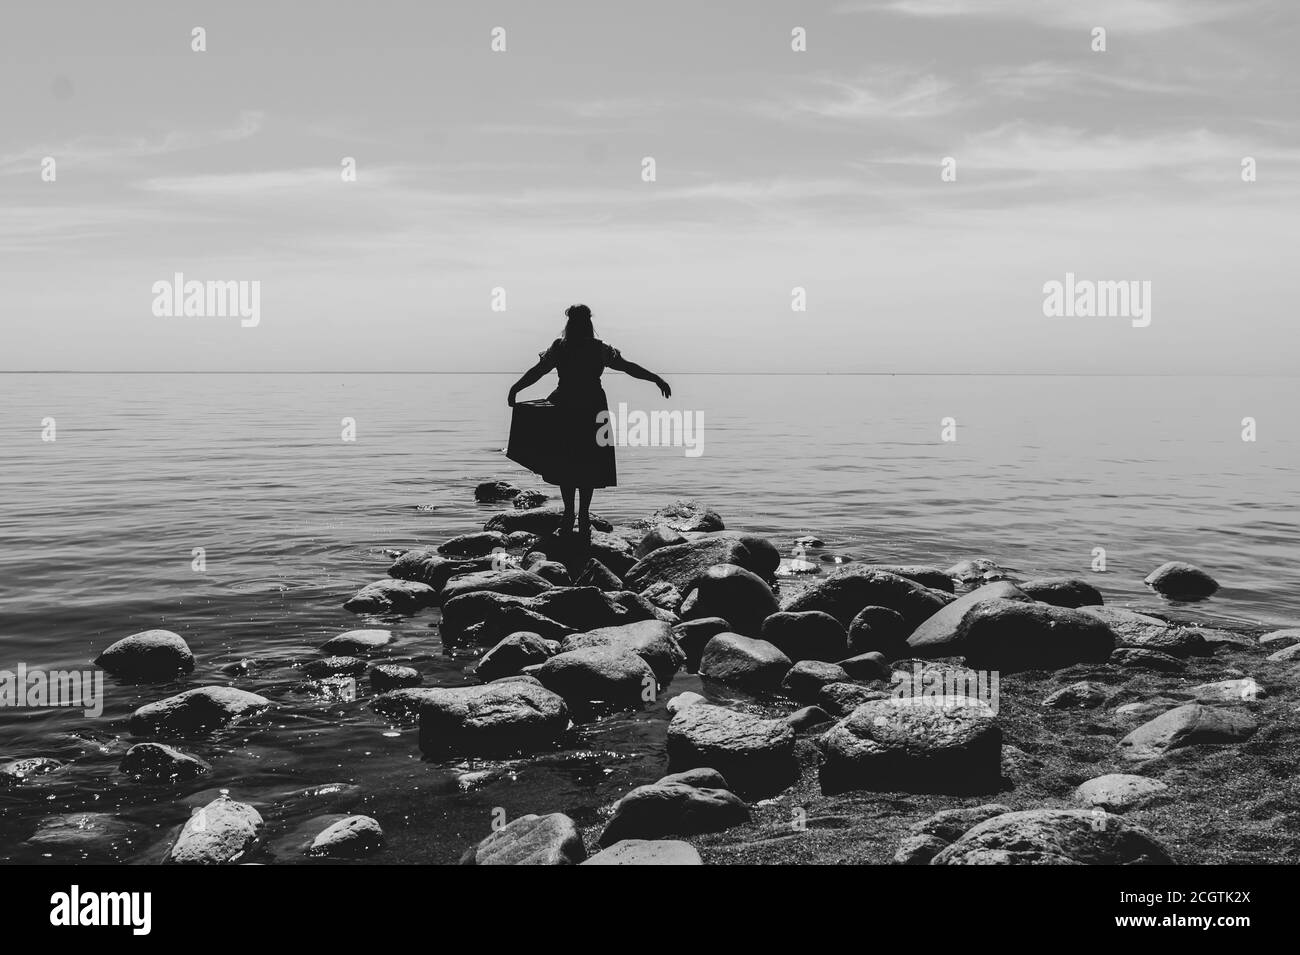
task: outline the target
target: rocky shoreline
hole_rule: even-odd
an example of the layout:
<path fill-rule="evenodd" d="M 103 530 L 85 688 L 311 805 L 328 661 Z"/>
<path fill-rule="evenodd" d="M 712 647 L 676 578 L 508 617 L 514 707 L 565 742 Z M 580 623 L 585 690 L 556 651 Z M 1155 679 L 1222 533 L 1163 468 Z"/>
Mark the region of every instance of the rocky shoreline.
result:
<path fill-rule="evenodd" d="M 984 557 L 942 567 L 844 562 L 811 536 L 781 543 L 726 528 L 720 515 L 696 502 L 678 502 L 627 528 L 595 518 L 590 538 L 558 532 L 562 515 L 540 493 L 490 481 L 474 489 L 477 501 L 500 505 L 481 530 L 394 556 L 386 576 L 361 587 L 342 608 L 381 621 L 436 609 L 443 652 L 474 659 L 462 687 L 426 686 L 418 669 L 385 660 L 393 635 L 381 627 L 340 631 L 305 667 L 314 679 L 351 689 L 378 717 L 408 729 L 425 761 L 530 760 L 573 747 L 575 731 L 667 702 L 666 761 L 661 778 L 629 790 L 593 819 L 554 811 L 494 819 L 489 836 L 463 848 L 462 864 L 896 863 L 901 864 L 1143 864 L 1294 861 L 1300 854 L 1300 825 L 1293 772 L 1300 749 L 1294 688 L 1300 631 L 1206 627 L 1194 608 L 1219 588 L 1210 573 L 1175 561 L 1155 569 L 1144 581 L 1169 609 L 1145 614 L 1107 605 L 1095 583 L 1106 575 L 1027 578 Z M 204 778 L 212 766 L 185 750 L 187 741 L 275 717 L 278 700 L 234 686 L 210 684 L 152 701 L 134 711 L 120 773 L 163 786 Z M 258 809 L 223 792 L 192 814 L 167 852 L 167 862 L 213 864 L 257 861 L 265 823 Z M 153 629 L 126 637 L 100 652 L 94 663 L 118 679 L 140 684 L 167 682 L 194 669 L 194 654 L 178 634 Z M 384 862 L 385 833 L 370 815 L 334 814 L 312 828 L 308 856 Z M 0 764 L 0 788 L 58 770 L 58 761 L 38 756 Z M 59 818 L 32 838 L 54 845 L 72 822 Z M 682 674 L 698 674 L 706 693 L 672 691 Z M 82 823 L 82 831 L 100 826 L 112 839 L 112 818 Z"/>

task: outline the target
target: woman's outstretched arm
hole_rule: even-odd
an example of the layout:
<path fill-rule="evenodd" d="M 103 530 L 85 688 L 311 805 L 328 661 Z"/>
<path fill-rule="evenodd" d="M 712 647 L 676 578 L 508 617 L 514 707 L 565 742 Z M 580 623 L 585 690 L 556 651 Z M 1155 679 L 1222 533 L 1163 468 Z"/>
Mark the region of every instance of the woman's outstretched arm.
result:
<path fill-rule="evenodd" d="M 658 386 L 663 396 L 667 398 L 671 396 L 671 388 L 665 380 L 641 366 L 624 358 L 620 355 L 610 363 L 609 367 L 622 371 L 635 378 L 652 382 Z"/>
<path fill-rule="evenodd" d="M 543 378 L 551 369 L 553 365 L 543 359 L 527 371 L 511 388 L 508 397 L 508 405 L 512 408 L 515 404 L 517 394 Z"/>

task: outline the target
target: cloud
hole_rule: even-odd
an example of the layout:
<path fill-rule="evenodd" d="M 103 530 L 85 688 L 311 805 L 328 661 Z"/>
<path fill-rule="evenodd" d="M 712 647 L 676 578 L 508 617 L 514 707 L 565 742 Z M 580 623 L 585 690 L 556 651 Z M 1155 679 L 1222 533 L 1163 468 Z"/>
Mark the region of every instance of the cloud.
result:
<path fill-rule="evenodd" d="M 1267 5 L 1263 0 L 1093 0 L 1083 3 L 1072 0 L 854 0 L 836 7 L 836 12 L 849 13 L 889 12 L 912 17 L 930 19 L 974 18 L 1015 21 L 1062 29 L 1090 29 L 1098 26 L 1133 33 L 1153 33 L 1190 27 L 1252 14 Z"/>
<path fill-rule="evenodd" d="M 777 100 L 757 103 L 753 107 L 756 111 L 785 118 L 802 115 L 833 119 L 902 119 L 932 117 L 947 113 L 957 105 L 952 81 L 927 73 L 917 73 L 896 68 L 881 68 L 868 75 L 847 79 L 822 74 L 811 78 L 812 91 Z"/>

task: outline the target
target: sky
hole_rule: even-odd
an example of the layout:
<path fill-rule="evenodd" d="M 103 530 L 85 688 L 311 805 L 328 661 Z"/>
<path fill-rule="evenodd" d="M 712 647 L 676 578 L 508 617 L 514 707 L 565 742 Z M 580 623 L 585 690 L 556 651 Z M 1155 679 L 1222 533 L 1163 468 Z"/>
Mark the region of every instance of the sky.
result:
<path fill-rule="evenodd" d="M 560 330 L 566 305 L 588 303 L 601 336 L 659 373 L 718 372 L 1295 374 L 1300 241 L 1300 5 L 1293 0 L 885 0 L 685 2 L 371 2 L 364 4 L 93 2 L 8 5 L 0 42 L 0 370 L 391 371 L 522 371 Z M 1085 280 L 1151 282 L 1150 323 L 1140 328 L 1123 316 L 1045 317 L 1044 285 L 1070 274 Z M 188 280 L 260 282 L 259 323 L 249 328 L 235 316 L 157 316 L 153 284 L 179 273 Z M 1256 160 L 1256 182 L 1242 181 L 1242 158 Z M 792 310 L 792 289 L 805 289 L 806 311 Z M 345 156 L 356 160 L 355 182 L 340 175 Z M 192 50 L 194 27 L 205 30 L 206 51 Z M 956 181 L 942 179 L 944 157 L 955 159 Z M 806 50 L 791 49 L 794 29 L 806 31 Z M 1095 27 L 1105 28 L 1105 52 L 1093 50 Z"/>

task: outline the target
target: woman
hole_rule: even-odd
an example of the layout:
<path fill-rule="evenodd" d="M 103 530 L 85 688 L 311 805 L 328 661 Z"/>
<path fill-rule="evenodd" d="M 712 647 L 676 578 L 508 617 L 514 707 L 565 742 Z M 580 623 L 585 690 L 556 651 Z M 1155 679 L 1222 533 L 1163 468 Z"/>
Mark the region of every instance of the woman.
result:
<path fill-rule="evenodd" d="M 611 440 L 598 441 L 598 434 L 608 418 L 607 400 L 599 379 L 605 368 L 623 371 L 633 377 L 655 383 L 666 399 L 672 392 L 665 380 L 623 357 L 619 351 L 595 337 L 590 308 L 579 303 L 565 310 L 567 320 L 563 335 L 540 355 L 540 360 L 519 379 L 509 391 L 508 404 L 514 408 L 517 394 L 555 369 L 560 383 L 547 399 L 558 408 L 554 462 L 542 476 L 545 482 L 560 486 L 564 504 L 561 532 L 572 532 L 575 515 L 575 493 L 579 496 L 577 516 L 580 535 L 590 536 L 590 503 L 594 488 L 616 486 L 615 450 Z"/>

